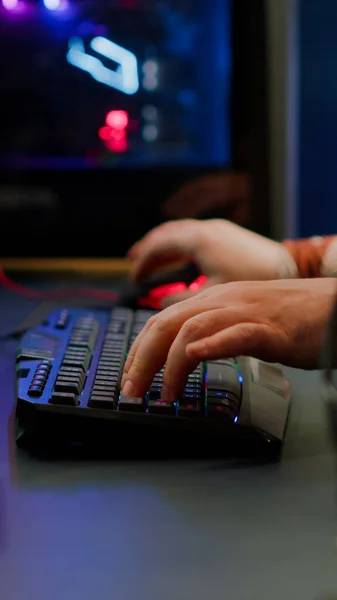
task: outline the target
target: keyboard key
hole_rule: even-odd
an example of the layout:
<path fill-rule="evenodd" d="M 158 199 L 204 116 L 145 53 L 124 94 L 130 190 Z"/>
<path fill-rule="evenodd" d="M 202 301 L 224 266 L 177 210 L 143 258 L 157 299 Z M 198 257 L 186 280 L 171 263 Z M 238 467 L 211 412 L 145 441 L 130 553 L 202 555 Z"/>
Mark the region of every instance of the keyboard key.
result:
<path fill-rule="evenodd" d="M 96 373 L 96 377 L 102 378 L 106 377 L 110 377 L 115 376 L 115 377 L 119 376 L 120 372 L 120 369 L 114 369 L 110 370 L 104 369 L 99 368 Z"/>
<path fill-rule="evenodd" d="M 184 417 L 202 417 L 202 408 L 203 404 L 200 394 L 184 394 L 182 398 L 180 398 L 178 406 L 178 412 L 179 416 Z"/>
<path fill-rule="evenodd" d="M 47 377 L 50 371 L 50 368 L 45 366 L 41 366 L 43 367 L 38 367 L 35 374 L 38 376 L 39 375 L 41 375 Z"/>
<path fill-rule="evenodd" d="M 208 417 L 213 418 L 220 418 L 224 417 L 229 418 L 232 420 L 238 415 L 240 404 L 237 397 L 229 393 L 224 396 L 219 392 L 217 393 L 207 393 L 207 411 Z"/>
<path fill-rule="evenodd" d="M 98 367 L 102 370 L 119 372 L 120 370 L 121 361 L 100 361 Z"/>
<path fill-rule="evenodd" d="M 208 384 L 208 391 L 221 391 L 230 392 L 240 399 L 242 392 L 242 387 L 239 379 L 239 375 L 236 368 L 228 364 L 210 363 L 207 364 Z"/>
<path fill-rule="evenodd" d="M 116 343 L 120 343 L 124 344 L 125 340 L 125 336 L 124 334 L 120 335 L 120 334 L 106 332 L 105 340 L 111 340 L 115 342 Z"/>
<path fill-rule="evenodd" d="M 74 393 L 75 395 L 79 395 L 81 392 L 81 387 L 79 383 L 80 382 L 63 381 L 59 379 L 55 382 L 54 390 L 58 392 Z"/>
<path fill-rule="evenodd" d="M 88 341 L 78 340 L 71 340 L 70 343 L 69 348 L 82 348 L 90 350 L 92 350 L 92 346 L 91 345 Z"/>
<path fill-rule="evenodd" d="M 59 372 L 60 377 L 61 376 L 65 376 L 74 377 L 76 376 L 81 378 L 84 380 L 85 375 L 84 374 L 82 369 L 81 368 L 77 368 L 65 367 L 62 366 Z"/>
<path fill-rule="evenodd" d="M 47 367 L 49 370 L 51 367 L 51 362 L 47 360 L 44 360 L 40 361 L 37 368 Z"/>
<path fill-rule="evenodd" d="M 121 362 L 121 357 L 117 357 L 109 358 L 102 357 L 99 361 L 99 365 L 100 367 L 104 367 L 104 365 L 113 366 L 119 366 Z"/>
<path fill-rule="evenodd" d="M 65 329 L 67 326 L 69 322 L 70 317 L 69 316 L 69 311 L 67 310 L 62 310 L 60 314 L 55 325 L 56 328 L 59 329 Z"/>
<path fill-rule="evenodd" d="M 160 400 L 161 397 L 162 385 L 152 385 L 148 393 L 149 393 L 149 398 L 152 400 Z"/>
<path fill-rule="evenodd" d="M 58 375 L 58 379 L 60 378 L 65 380 L 78 381 L 80 384 L 82 389 L 83 389 L 86 379 L 85 373 L 81 369 L 80 372 L 71 370 L 67 371 L 65 369 L 61 369 Z"/>
<path fill-rule="evenodd" d="M 62 364 L 62 368 L 68 366 L 73 368 L 76 367 L 80 368 L 84 371 L 82 372 L 86 372 L 87 369 L 85 367 L 83 361 L 80 360 L 64 359 Z"/>
<path fill-rule="evenodd" d="M 234 407 L 237 409 L 240 407 L 241 401 L 236 395 L 231 393 L 231 392 L 220 391 L 216 391 L 208 390 L 207 395 L 208 398 L 213 398 L 228 404 Z"/>
<path fill-rule="evenodd" d="M 44 374 L 40 374 L 42 375 L 35 375 L 32 381 L 32 385 L 45 385 L 45 384 L 47 380 L 47 376 Z"/>
<path fill-rule="evenodd" d="M 116 405 L 115 404 L 114 398 L 110 398 L 110 397 L 98 394 L 94 393 L 96 394 L 92 394 L 89 400 L 88 405 L 90 408 L 96 408 L 106 410 L 114 410 Z"/>
<path fill-rule="evenodd" d="M 145 399 L 143 398 L 120 396 L 118 403 L 118 409 L 122 411 L 141 412 L 145 412 L 147 407 Z"/>
<path fill-rule="evenodd" d="M 51 397 L 49 401 L 49 403 L 55 405 L 72 406 L 76 406 L 79 404 L 79 400 L 77 398 L 74 393 L 70 393 L 54 392 Z"/>
<path fill-rule="evenodd" d="M 80 354 L 70 353 L 67 352 L 65 356 L 64 357 L 64 361 L 72 360 L 77 361 L 82 361 L 84 365 L 87 361 L 87 355 Z"/>
<path fill-rule="evenodd" d="M 104 385 L 106 381 L 107 382 L 117 382 L 119 379 L 119 375 L 117 374 L 113 375 L 109 374 L 110 375 L 104 376 L 96 375 L 95 379 L 95 383 L 98 384 Z"/>
<path fill-rule="evenodd" d="M 110 394 L 114 395 L 116 390 L 116 384 L 104 385 L 99 385 L 101 384 L 95 382 L 93 388 L 93 392 L 97 392 L 96 391 L 102 394 Z"/>
<path fill-rule="evenodd" d="M 41 385 L 31 385 L 28 391 L 28 395 L 31 397 L 41 397 L 43 393 L 43 386 Z"/>
<path fill-rule="evenodd" d="M 196 394 L 200 395 L 201 393 L 201 387 L 199 384 L 193 385 L 191 384 L 186 387 L 185 388 L 184 393 L 185 395 L 192 394 Z"/>
<path fill-rule="evenodd" d="M 57 379 L 54 387 L 55 391 L 68 392 L 74 392 L 77 396 L 81 393 L 83 388 L 81 382 L 78 378 L 70 378 L 58 377 Z"/>
<path fill-rule="evenodd" d="M 148 409 L 149 413 L 162 415 L 175 416 L 176 414 L 177 408 L 175 404 L 173 403 L 165 402 L 159 399 L 151 399 L 151 397 L 148 403 Z"/>

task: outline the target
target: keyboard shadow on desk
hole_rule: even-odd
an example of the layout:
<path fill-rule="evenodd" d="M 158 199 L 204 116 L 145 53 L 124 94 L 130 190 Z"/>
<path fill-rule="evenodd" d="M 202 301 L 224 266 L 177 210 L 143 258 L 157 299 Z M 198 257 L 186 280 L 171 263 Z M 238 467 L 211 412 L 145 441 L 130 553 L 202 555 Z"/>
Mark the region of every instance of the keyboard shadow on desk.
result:
<path fill-rule="evenodd" d="M 130 476 L 135 484 L 150 484 L 158 480 L 158 466 L 160 466 L 160 476 L 164 481 L 166 477 L 183 472 L 187 476 L 192 473 L 203 477 L 213 473 L 244 472 L 253 474 L 255 470 L 266 469 L 271 473 L 282 467 L 282 462 L 305 457 L 318 457 L 326 453 L 326 447 L 320 443 L 320 438 L 314 430 L 305 440 L 303 447 L 297 446 L 295 450 L 272 457 L 258 455 L 249 457 L 236 455 L 232 452 L 205 455 L 205 451 L 196 455 L 170 450 L 154 453 L 152 448 L 144 448 L 143 452 L 125 451 L 125 442 L 121 443 L 119 451 L 105 446 L 95 448 L 75 446 L 71 448 L 49 447 L 42 447 L 27 440 L 27 444 L 20 448 L 16 447 L 14 440 L 14 413 L 12 414 L 10 427 L 13 433 L 10 437 L 11 475 L 11 483 L 16 487 L 27 489 L 48 489 L 58 487 L 70 489 L 78 485 L 88 484 L 92 485 L 119 485 L 126 481 L 130 482 Z"/>
<path fill-rule="evenodd" d="M 84 485 L 114 486 L 119 486 L 124 484 L 157 486 L 172 481 L 198 476 L 202 478 L 208 475 L 212 476 L 215 472 L 224 473 L 238 469 L 246 469 L 252 472 L 257 468 L 264 467 L 274 469 L 278 466 L 277 462 L 254 460 L 249 461 L 236 459 L 188 459 L 184 458 L 174 459 L 168 457 L 153 459 L 139 458 L 127 459 L 78 455 L 60 454 L 52 456 L 45 453 L 30 451 L 29 453 L 18 450 L 11 472 L 12 486 L 28 490 L 43 490 L 56 488 L 71 489 Z"/>
<path fill-rule="evenodd" d="M 172 440 L 166 447 L 161 436 L 155 453 L 153 447 L 130 444 L 128 451 L 123 438 L 115 447 L 108 443 L 96 447 L 81 445 L 66 446 L 39 444 L 35 438 L 26 437 L 19 446 L 15 442 L 16 423 L 14 409 L 9 421 L 9 448 L 11 484 L 15 487 L 27 489 L 48 489 L 58 487 L 70 489 L 77 485 L 88 484 L 119 485 L 126 481 L 130 482 L 130 475 L 135 484 L 153 484 L 153 476 L 158 482 L 158 466 L 160 466 L 160 474 L 164 481 L 167 475 L 180 473 L 205 475 L 217 471 L 222 472 L 243 469 L 253 470 L 264 466 L 276 469 L 280 461 L 280 455 L 263 455 L 259 454 L 249 457 L 242 450 L 235 453 L 232 442 L 226 451 L 219 449 L 207 452 L 201 448 L 199 452 L 189 452 L 187 448 L 172 447 Z"/>

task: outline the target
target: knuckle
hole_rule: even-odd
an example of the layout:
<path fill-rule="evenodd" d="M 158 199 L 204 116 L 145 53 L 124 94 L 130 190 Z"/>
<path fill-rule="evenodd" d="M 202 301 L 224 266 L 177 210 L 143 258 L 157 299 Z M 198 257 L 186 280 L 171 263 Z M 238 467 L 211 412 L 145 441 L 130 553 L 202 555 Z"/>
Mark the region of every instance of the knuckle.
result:
<path fill-rule="evenodd" d="M 143 365 L 141 360 L 135 356 L 131 367 L 128 374 L 130 379 L 133 381 L 138 381 L 138 379 L 143 377 L 144 375 L 144 365 Z"/>
<path fill-rule="evenodd" d="M 146 331 L 150 328 L 157 323 L 158 319 L 158 315 L 153 315 L 147 322 L 142 331 Z"/>
<path fill-rule="evenodd" d="M 240 335 L 241 337 L 246 340 L 250 339 L 252 336 L 252 329 L 247 325 L 243 325 L 241 326 Z M 257 344 L 262 338 L 260 327 L 259 329 L 255 329 L 254 334 L 255 340 Z"/>
<path fill-rule="evenodd" d="M 191 319 L 190 319 L 184 323 L 181 329 L 181 334 L 183 338 L 187 339 L 194 338 L 199 333 L 201 329 L 201 326 L 200 319 L 196 317 Z"/>
<path fill-rule="evenodd" d="M 200 348 L 205 357 L 206 357 L 213 352 L 218 349 L 219 345 L 218 343 L 213 340 L 209 338 L 206 338 L 202 340 L 202 344 Z"/>
<path fill-rule="evenodd" d="M 175 223 L 174 221 L 168 221 L 164 223 L 155 228 L 152 232 L 154 235 L 159 236 L 164 232 L 164 233 L 171 230 Z"/>
<path fill-rule="evenodd" d="M 171 320 L 170 316 L 165 314 L 165 312 L 158 315 L 156 316 L 154 322 L 153 320 L 153 325 L 159 334 L 166 333 L 170 330 L 171 322 Z"/>
<path fill-rule="evenodd" d="M 158 243 L 161 239 L 163 234 L 167 231 L 167 226 L 166 228 L 167 223 L 164 224 L 159 226 L 155 228 L 147 234 L 146 238 L 148 245 L 153 245 Z"/>
<path fill-rule="evenodd" d="M 124 372 L 128 372 L 133 362 L 135 357 L 135 353 L 131 353 L 131 352 L 129 353 L 124 365 Z"/>

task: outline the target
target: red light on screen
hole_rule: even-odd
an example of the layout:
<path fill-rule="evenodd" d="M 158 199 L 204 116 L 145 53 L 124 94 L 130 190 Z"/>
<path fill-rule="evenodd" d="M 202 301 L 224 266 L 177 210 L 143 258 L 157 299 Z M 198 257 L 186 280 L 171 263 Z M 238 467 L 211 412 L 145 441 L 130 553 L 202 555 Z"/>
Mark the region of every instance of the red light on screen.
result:
<path fill-rule="evenodd" d="M 110 140 L 111 136 L 111 128 L 106 126 L 101 128 L 100 127 L 98 134 L 100 138 L 102 141 L 106 141 Z"/>
<path fill-rule="evenodd" d="M 101 128 L 98 133 L 99 136 L 102 141 L 108 141 L 112 140 L 117 141 L 125 140 L 126 136 L 126 132 L 125 129 L 121 130 L 115 130 L 111 128 L 106 126 Z"/>
<path fill-rule="evenodd" d="M 122 130 L 126 129 L 129 123 L 129 116 L 127 112 L 125 111 L 113 110 L 108 113 L 106 117 L 106 125 L 117 130 Z"/>
<path fill-rule="evenodd" d="M 114 141 L 119 142 L 126 139 L 126 131 L 124 130 L 115 130 L 111 129 L 110 132 L 110 139 Z"/>
<path fill-rule="evenodd" d="M 106 148 L 112 152 L 117 153 L 123 153 L 127 151 L 128 147 L 127 132 L 127 128 L 129 124 L 129 116 L 127 112 L 122 110 L 113 110 L 108 113 L 105 120 L 105 126 L 100 128 L 98 132 L 98 136 L 103 142 Z"/>
<path fill-rule="evenodd" d="M 123 153 L 127 151 L 128 147 L 128 143 L 126 138 L 117 140 L 112 138 L 104 143 L 107 149 L 114 153 Z"/>

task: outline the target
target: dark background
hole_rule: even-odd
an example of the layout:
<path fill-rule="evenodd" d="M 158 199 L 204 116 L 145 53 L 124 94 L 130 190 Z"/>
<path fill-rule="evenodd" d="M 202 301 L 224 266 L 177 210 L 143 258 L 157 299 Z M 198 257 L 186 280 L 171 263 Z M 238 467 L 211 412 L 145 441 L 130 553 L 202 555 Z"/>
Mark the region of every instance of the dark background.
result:
<path fill-rule="evenodd" d="M 335 234 L 337 221 L 337 69 L 336 65 L 337 47 L 337 4 L 335 0 L 300 0 L 300 44 L 301 48 L 300 115 L 300 190 L 298 223 L 300 236 L 309 236 L 317 234 Z"/>
<path fill-rule="evenodd" d="M 14 192 L 13 203 L 0 213 L 1 255 L 9 256 L 123 256 L 130 245 L 150 228 L 164 220 L 160 204 L 180 187 L 183 183 L 211 170 L 199 167 L 185 168 L 166 168 L 102 171 L 13 171 L 5 170 L 0 173 L 0 184 L 29 188 L 31 197 L 40 197 L 35 191 L 37 186 L 45 190 L 44 199 L 26 209 L 18 208 Z M 268 149 L 268 126 L 265 33 L 263 0 L 235 0 L 232 4 L 233 72 L 231 131 L 233 154 L 230 170 L 248 171 L 252 175 L 254 200 L 253 213 L 250 225 L 257 231 L 268 235 L 270 231 Z M 42 207 L 46 195 L 50 206 Z M 226 217 L 225 207 L 222 216 Z"/>

